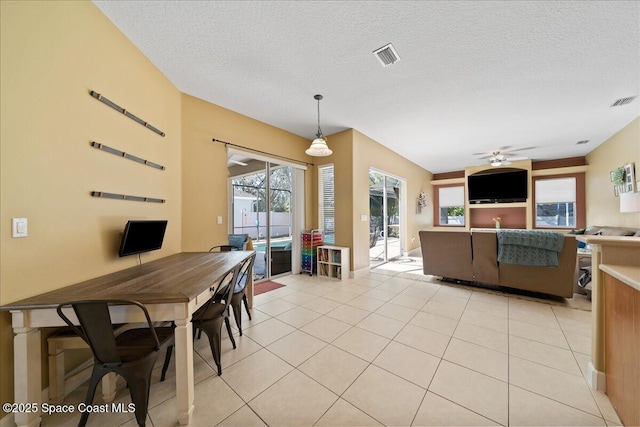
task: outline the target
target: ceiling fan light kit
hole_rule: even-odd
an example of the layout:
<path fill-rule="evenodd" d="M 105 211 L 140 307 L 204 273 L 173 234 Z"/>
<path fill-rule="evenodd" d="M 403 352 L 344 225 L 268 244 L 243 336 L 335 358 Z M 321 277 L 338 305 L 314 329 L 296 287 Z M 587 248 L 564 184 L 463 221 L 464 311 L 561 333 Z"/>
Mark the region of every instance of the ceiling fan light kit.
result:
<path fill-rule="evenodd" d="M 320 126 L 320 102 L 323 98 L 323 95 L 318 94 L 313 97 L 317 100 L 318 106 L 318 129 L 316 134 L 316 138 L 312 142 L 309 148 L 304 152 L 308 155 L 316 157 L 322 157 L 331 155 L 334 152 L 328 147 L 326 138 L 323 135 Z"/>
<path fill-rule="evenodd" d="M 510 149 L 510 147 L 503 147 L 493 151 L 481 153 L 474 153 L 474 155 L 480 156 L 479 159 L 486 159 L 491 167 L 507 166 L 511 164 L 511 161 L 525 160 L 528 157 L 521 157 L 515 156 L 511 153 L 513 152 L 529 150 L 536 147 L 528 147 L 516 149 Z"/>

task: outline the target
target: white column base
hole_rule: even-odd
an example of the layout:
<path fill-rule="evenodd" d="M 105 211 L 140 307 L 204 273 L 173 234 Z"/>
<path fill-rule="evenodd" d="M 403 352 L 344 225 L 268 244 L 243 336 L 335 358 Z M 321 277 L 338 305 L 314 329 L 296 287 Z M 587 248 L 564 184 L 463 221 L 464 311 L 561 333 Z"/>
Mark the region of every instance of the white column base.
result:
<path fill-rule="evenodd" d="M 606 393 L 606 376 L 604 372 L 596 370 L 592 362 L 589 362 L 587 376 L 587 381 L 590 387 L 594 390 Z"/>
<path fill-rule="evenodd" d="M 175 318 L 175 347 L 174 347 L 176 371 L 176 389 L 178 416 L 178 421 L 180 425 L 186 425 L 190 423 L 194 409 L 194 376 L 193 353 L 193 344 L 192 325 L 190 319 L 192 310 L 186 305 L 175 308 L 176 315 Z"/>

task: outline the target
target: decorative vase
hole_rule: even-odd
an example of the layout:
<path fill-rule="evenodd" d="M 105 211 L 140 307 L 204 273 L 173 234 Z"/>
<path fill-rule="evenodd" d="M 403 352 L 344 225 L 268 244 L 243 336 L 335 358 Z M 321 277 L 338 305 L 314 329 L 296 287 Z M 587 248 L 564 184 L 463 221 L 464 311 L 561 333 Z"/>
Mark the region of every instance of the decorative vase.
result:
<path fill-rule="evenodd" d="M 495 227 L 496 229 L 500 229 L 501 227 L 501 222 L 499 221 L 495 221 Z"/>

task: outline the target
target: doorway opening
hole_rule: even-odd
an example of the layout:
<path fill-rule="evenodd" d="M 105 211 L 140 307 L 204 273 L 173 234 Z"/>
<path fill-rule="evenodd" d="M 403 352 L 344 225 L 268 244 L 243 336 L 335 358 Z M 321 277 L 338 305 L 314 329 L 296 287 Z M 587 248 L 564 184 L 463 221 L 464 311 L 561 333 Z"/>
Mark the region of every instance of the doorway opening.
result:
<path fill-rule="evenodd" d="M 404 197 L 404 180 L 374 169 L 369 169 L 369 192 L 370 208 L 369 212 L 370 224 L 369 242 L 370 262 L 370 267 L 374 268 L 402 256 L 404 225 L 403 217 L 404 213 L 403 201 Z"/>
<path fill-rule="evenodd" d="M 284 274 L 299 273 L 299 263 L 294 262 L 299 259 L 299 237 L 304 214 L 296 203 L 296 199 L 304 200 L 304 169 L 272 159 L 263 158 L 247 153 L 230 150 L 228 160 L 230 194 L 231 234 L 248 234 L 254 249 L 257 253 L 254 265 L 254 280 L 265 280 Z"/>

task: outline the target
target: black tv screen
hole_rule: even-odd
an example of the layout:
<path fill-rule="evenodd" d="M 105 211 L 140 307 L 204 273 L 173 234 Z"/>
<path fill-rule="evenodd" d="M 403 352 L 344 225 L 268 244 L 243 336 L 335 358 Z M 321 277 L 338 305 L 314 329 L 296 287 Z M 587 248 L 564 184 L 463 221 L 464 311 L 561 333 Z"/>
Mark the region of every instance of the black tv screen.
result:
<path fill-rule="evenodd" d="M 167 225 L 168 220 L 131 220 L 126 223 L 119 251 L 119 256 L 121 257 L 161 249 Z"/>
<path fill-rule="evenodd" d="M 484 171 L 468 176 L 468 181 L 469 203 L 498 203 L 525 202 L 528 196 L 528 174 L 527 170 L 517 169 L 498 169 L 496 170 Z"/>

